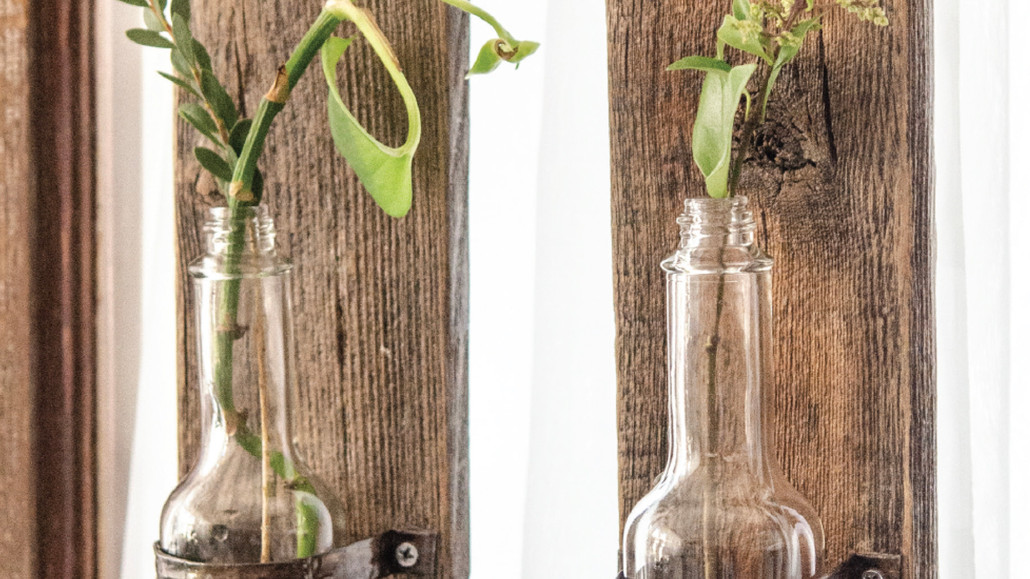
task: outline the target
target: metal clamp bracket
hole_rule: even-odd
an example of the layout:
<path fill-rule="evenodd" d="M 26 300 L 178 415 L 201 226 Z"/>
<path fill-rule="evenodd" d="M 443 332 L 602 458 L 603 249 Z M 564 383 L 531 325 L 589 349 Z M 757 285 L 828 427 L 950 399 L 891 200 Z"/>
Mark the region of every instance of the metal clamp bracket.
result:
<path fill-rule="evenodd" d="M 902 559 L 901 555 L 876 554 L 855 554 L 829 574 L 821 579 L 902 579 Z M 626 579 L 625 575 L 620 573 L 616 579 Z"/>
<path fill-rule="evenodd" d="M 389 531 L 376 537 L 368 539 L 309 558 L 274 563 L 229 565 L 215 565 L 193 562 L 168 555 L 155 543 L 157 575 L 159 579 L 379 579 L 402 573 L 414 576 L 433 576 L 436 570 L 436 550 L 438 533 L 426 531 Z"/>
<path fill-rule="evenodd" d="M 828 579 L 902 579 L 902 559 L 901 555 L 879 554 L 854 554 L 825 578 Z"/>

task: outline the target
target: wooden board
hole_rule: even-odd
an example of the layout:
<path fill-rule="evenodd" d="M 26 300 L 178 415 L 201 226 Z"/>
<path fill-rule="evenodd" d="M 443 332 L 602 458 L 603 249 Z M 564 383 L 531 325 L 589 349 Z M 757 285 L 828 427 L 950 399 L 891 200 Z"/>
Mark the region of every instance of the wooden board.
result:
<path fill-rule="evenodd" d="M 935 414 L 931 118 L 931 0 L 887 3 L 892 25 L 880 30 L 836 11 L 783 77 L 759 151 L 746 167 L 741 191 L 751 198 L 759 222 L 760 242 L 775 259 L 777 388 L 767 396 L 780 460 L 790 480 L 811 500 L 825 522 L 829 564 L 834 567 L 854 551 L 902 554 L 905 577 L 936 577 Z M 714 33 L 730 3 L 608 1 L 613 193 L 612 199 L 619 385 L 620 509 L 622 521 L 665 466 L 666 402 L 664 280 L 657 263 L 675 247 L 678 233 L 674 221 L 686 196 L 704 196 L 703 182 L 693 165 L 689 141 L 701 80 L 699 73 L 664 73 L 664 66 L 685 55 L 714 53 Z"/>
<path fill-rule="evenodd" d="M 467 140 L 467 19 L 436 0 L 378 0 L 366 4 L 389 37 L 419 99 L 424 119 L 424 136 L 416 161 L 414 210 L 404 219 L 396 222 L 377 209 L 344 161 L 335 154 L 326 122 L 326 83 L 316 67 L 302 80 L 271 133 L 262 168 L 266 177 L 266 197 L 278 227 L 280 248 L 296 262 L 293 291 L 300 391 L 296 422 L 300 446 L 313 468 L 336 489 L 346 505 L 348 538 L 355 541 L 398 526 L 440 530 L 440 577 L 468 576 L 467 418 L 467 240 L 466 236 Z M 250 115 L 274 78 L 275 71 L 316 16 L 321 3 L 304 0 L 222 2 L 194 0 L 193 31 L 211 50 L 215 69 Z M 178 128 L 179 163 L 177 168 L 179 293 L 181 467 L 185 471 L 191 466 L 198 444 L 198 390 L 190 288 L 184 267 L 201 253 L 200 228 L 207 205 L 221 202 L 191 156 L 199 137 L 182 122 Z M 401 143 L 407 127 L 402 104 L 369 47 L 360 42 L 349 51 L 340 69 L 341 92 L 361 122 L 386 143 Z M 340 35 L 354 33 L 345 24 Z"/>
<path fill-rule="evenodd" d="M 55 0 L 0 0 L 0 167 L 0 369 L 0 436 L 4 442 L 4 457 L 0 465 L 0 505 L 6 521 L 0 535 L 0 575 L 7 577 L 92 577 L 96 575 L 95 422 L 95 286 L 93 49 L 93 1 L 71 4 Z"/>
<path fill-rule="evenodd" d="M 0 94 L 0 440 L 4 441 L 4 452 L 0 454 L 0 512 L 5 513 L 5 523 L 0 529 L 0 576 L 22 579 L 35 576 L 35 558 L 31 547 L 35 533 L 35 507 L 33 443 L 31 432 L 33 420 L 31 400 L 34 381 L 34 366 L 32 308 L 32 260 L 33 173 L 30 153 L 30 126 L 28 46 L 28 5 L 24 1 L 0 0 L 0 80 L 5 88 Z"/>

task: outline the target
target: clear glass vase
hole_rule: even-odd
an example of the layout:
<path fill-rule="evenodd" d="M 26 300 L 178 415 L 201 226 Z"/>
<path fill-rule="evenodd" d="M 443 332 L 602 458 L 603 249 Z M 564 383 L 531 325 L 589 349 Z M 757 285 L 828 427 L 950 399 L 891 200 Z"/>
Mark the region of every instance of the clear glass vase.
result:
<path fill-rule="evenodd" d="M 219 564 L 255 564 L 307 557 L 328 551 L 342 535 L 343 518 L 339 501 L 306 470 L 294 447 L 290 408 L 295 379 L 289 277 L 291 262 L 276 253 L 274 226 L 264 207 L 240 209 L 235 216 L 226 208 L 211 209 L 205 228 L 207 252 L 188 268 L 194 280 L 202 426 L 202 442 L 196 465 L 169 497 L 161 515 L 160 548 L 169 555 L 196 562 Z"/>
<path fill-rule="evenodd" d="M 755 224 L 744 197 L 725 199 L 689 199 L 679 220 L 682 240 L 676 252 L 661 263 L 667 275 L 667 308 L 669 399 L 669 457 L 667 467 L 654 488 L 632 510 L 623 533 L 623 574 L 629 579 L 808 579 L 821 572 L 824 540 L 821 522 L 812 507 L 785 479 L 768 444 L 762 415 L 763 389 L 773 387 L 774 356 L 772 347 L 771 260 L 754 242 Z"/>

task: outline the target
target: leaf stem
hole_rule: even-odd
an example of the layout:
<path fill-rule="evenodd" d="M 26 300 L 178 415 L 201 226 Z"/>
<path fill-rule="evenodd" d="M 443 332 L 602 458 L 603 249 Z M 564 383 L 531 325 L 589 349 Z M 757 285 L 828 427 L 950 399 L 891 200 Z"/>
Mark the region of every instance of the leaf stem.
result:
<path fill-rule="evenodd" d="M 742 130 L 738 149 L 731 165 L 728 190 L 729 197 L 735 197 L 741 176 L 744 163 L 752 148 L 755 133 L 763 119 L 771 93 L 770 86 L 776 80 L 771 67 L 764 66 L 765 75 L 763 80 L 760 84 L 760 93 L 762 97 L 762 102 L 758 112 L 752 111 L 746 118 Z"/>
<path fill-rule="evenodd" d="M 263 152 L 265 139 L 275 117 L 284 107 L 290 93 L 322 46 L 342 20 L 330 11 L 323 10 L 286 63 L 280 70 L 273 88 L 260 105 L 235 168 L 228 201 L 231 226 L 226 261 L 226 270 L 230 275 L 238 272 L 244 245 L 247 222 L 243 217 L 245 208 L 260 201 L 250 192 L 258 159 Z M 263 468 L 270 467 L 287 482 L 297 477 L 290 476 L 292 469 L 281 453 L 270 453 L 264 436 L 259 438 L 250 431 L 240 413 L 236 411 L 233 398 L 233 344 L 240 334 L 237 323 L 240 294 L 240 279 L 234 278 L 226 281 L 221 298 L 219 321 L 215 344 L 215 392 L 228 430 L 244 450 L 262 460 Z M 317 513 L 297 503 L 298 525 L 297 558 L 313 556 L 314 543 L 310 540 L 313 525 L 317 525 Z"/>
<path fill-rule="evenodd" d="M 490 14 L 484 10 L 470 3 L 463 0 L 440 0 L 443 2 L 464 11 L 481 19 L 492 27 L 500 38 L 510 45 L 517 45 L 517 40 Z"/>
<path fill-rule="evenodd" d="M 258 160 L 264 151 L 265 140 L 275 118 L 283 109 L 290 94 L 322 46 L 341 22 L 342 18 L 335 12 L 324 9 L 293 52 L 290 58 L 277 74 L 276 80 L 268 94 L 262 99 L 235 167 L 228 201 L 235 215 L 235 208 L 238 204 L 251 205 L 257 204 L 261 200 L 251 190 Z"/>

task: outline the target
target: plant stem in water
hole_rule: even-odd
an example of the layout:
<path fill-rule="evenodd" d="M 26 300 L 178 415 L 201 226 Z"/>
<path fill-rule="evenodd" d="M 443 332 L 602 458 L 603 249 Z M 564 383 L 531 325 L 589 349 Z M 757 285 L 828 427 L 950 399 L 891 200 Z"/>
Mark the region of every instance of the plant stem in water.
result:
<path fill-rule="evenodd" d="M 231 275 L 239 273 L 239 266 L 245 243 L 247 220 L 242 218 L 244 209 L 259 202 L 251 190 L 258 159 L 263 152 L 265 139 L 275 117 L 284 107 L 289 94 L 322 46 L 343 19 L 324 9 L 306 34 L 287 63 L 280 69 L 272 89 L 262 101 L 236 165 L 228 198 L 231 228 L 226 259 L 226 272 Z M 240 279 L 226 280 L 221 298 L 219 322 L 216 337 L 215 394 L 222 409 L 227 430 L 246 451 L 263 461 L 262 561 L 268 556 L 268 516 L 267 512 L 269 468 L 286 481 L 292 481 L 296 476 L 289 476 L 293 468 L 279 452 L 272 453 L 268 447 L 266 416 L 262 415 L 262 434 L 260 438 L 253 435 L 235 406 L 233 396 L 233 345 L 243 334 L 237 323 L 240 294 Z M 298 503 L 298 559 L 314 555 L 314 542 L 310 540 L 313 525 L 317 525 L 317 514 Z"/>

